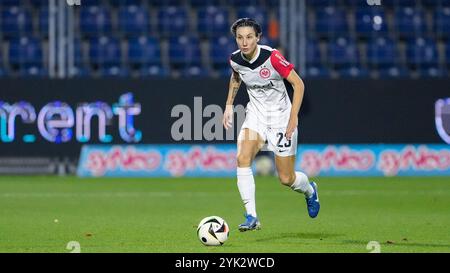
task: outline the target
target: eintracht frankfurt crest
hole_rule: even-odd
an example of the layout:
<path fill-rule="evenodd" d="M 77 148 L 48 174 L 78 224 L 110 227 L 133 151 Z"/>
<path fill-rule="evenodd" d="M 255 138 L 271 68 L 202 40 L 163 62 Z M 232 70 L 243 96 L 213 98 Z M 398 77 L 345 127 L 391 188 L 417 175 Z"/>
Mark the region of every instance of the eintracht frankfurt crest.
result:
<path fill-rule="evenodd" d="M 259 73 L 261 77 L 265 79 L 269 78 L 271 74 L 270 70 L 266 68 L 262 68 Z"/>

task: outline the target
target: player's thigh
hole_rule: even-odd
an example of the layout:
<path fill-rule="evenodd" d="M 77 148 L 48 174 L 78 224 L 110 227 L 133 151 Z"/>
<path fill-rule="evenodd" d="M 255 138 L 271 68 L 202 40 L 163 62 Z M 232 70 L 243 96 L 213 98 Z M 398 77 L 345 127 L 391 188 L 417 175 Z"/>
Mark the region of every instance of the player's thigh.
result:
<path fill-rule="evenodd" d="M 290 185 L 294 182 L 295 178 L 295 165 L 296 157 L 295 155 L 287 156 L 279 156 L 275 155 L 275 163 L 280 182 L 286 185 Z"/>
<path fill-rule="evenodd" d="M 237 158 L 239 167 L 249 167 L 254 158 L 264 144 L 264 139 L 255 131 L 248 128 L 245 128 L 241 130 L 238 140 L 238 145 Z"/>

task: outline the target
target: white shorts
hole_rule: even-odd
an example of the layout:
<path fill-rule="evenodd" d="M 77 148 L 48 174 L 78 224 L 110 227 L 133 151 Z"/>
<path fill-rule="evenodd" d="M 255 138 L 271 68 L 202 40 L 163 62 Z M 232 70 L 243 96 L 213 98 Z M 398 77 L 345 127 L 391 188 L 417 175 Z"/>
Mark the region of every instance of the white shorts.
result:
<path fill-rule="evenodd" d="M 240 130 L 241 130 L 240 135 L 239 133 L 238 141 L 244 137 L 242 133 L 243 129 L 247 128 L 258 133 L 265 143 L 261 150 L 263 151 L 266 150 L 274 152 L 275 155 L 283 157 L 289 156 L 296 155 L 297 149 L 297 139 L 298 131 L 296 128 L 291 138 L 291 140 L 287 140 L 285 135 L 287 127 L 287 121 L 285 126 L 277 128 L 266 126 L 262 122 L 258 121 L 257 117 L 252 112 L 248 111 L 244 122 Z"/>

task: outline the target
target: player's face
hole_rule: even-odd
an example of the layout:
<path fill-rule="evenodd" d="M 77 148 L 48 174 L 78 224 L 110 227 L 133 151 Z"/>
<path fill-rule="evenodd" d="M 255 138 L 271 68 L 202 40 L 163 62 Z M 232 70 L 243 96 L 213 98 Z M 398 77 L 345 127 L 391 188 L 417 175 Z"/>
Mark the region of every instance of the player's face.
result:
<path fill-rule="evenodd" d="M 236 41 L 237 43 L 239 48 L 244 55 L 252 57 L 255 52 L 259 39 L 257 36 L 253 27 L 238 27 L 236 31 Z"/>

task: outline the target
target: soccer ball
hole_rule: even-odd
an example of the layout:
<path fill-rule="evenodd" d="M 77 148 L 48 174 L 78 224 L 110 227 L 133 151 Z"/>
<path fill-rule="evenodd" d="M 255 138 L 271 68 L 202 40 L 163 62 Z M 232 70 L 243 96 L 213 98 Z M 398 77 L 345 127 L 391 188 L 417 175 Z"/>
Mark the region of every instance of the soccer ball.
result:
<path fill-rule="evenodd" d="M 262 155 L 255 158 L 255 170 L 257 175 L 262 176 L 268 176 L 273 174 L 274 169 L 274 165 L 272 160 L 269 156 L 265 155 Z"/>
<path fill-rule="evenodd" d="M 223 244 L 228 238 L 229 233 L 229 229 L 228 225 L 225 220 L 220 217 L 216 216 L 209 216 L 201 220 L 198 226 L 197 230 L 197 234 L 199 239 L 204 245 L 209 246 L 218 246 Z"/>

